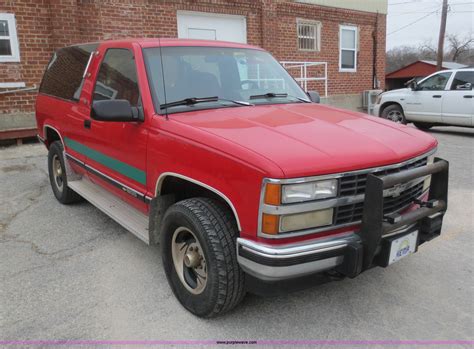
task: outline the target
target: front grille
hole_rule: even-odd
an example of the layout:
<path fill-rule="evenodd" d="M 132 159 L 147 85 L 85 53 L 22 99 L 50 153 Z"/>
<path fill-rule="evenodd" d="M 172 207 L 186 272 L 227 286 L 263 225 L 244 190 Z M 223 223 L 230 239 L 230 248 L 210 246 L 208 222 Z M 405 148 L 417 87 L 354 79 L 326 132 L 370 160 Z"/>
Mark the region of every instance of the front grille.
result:
<path fill-rule="evenodd" d="M 389 214 L 400 210 L 406 207 L 421 195 L 423 190 L 423 182 L 416 185 L 401 192 L 399 196 L 395 197 L 388 197 L 384 198 L 384 214 Z M 339 192 L 341 197 L 357 195 L 365 193 L 366 181 L 368 173 L 364 173 L 342 177 L 339 183 Z M 334 224 L 337 225 L 361 221 L 362 217 L 364 202 L 340 206 L 335 208 Z M 427 157 L 399 167 L 371 173 L 381 176 L 396 173 L 410 169 L 421 167 L 427 164 Z"/>
<path fill-rule="evenodd" d="M 346 196 L 351 196 L 365 193 L 365 189 L 367 176 L 368 172 L 360 174 L 345 176 L 340 179 L 339 186 L 339 196 L 343 197 Z M 417 168 L 423 166 L 427 164 L 427 158 L 423 158 L 414 162 L 398 167 L 376 172 L 370 172 L 376 175 L 381 176 L 396 173 L 410 169 Z"/>

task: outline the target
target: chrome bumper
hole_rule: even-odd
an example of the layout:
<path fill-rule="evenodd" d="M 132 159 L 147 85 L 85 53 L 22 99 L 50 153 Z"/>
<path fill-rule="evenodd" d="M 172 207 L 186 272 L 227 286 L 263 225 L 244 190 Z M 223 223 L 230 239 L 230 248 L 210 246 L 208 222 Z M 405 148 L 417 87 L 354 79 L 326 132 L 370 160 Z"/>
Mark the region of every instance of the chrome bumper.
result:
<path fill-rule="evenodd" d="M 237 256 L 239 264 L 245 272 L 261 280 L 270 281 L 275 281 L 288 279 L 325 271 L 332 269 L 342 264 L 349 247 L 356 244 L 360 245 L 360 237 L 354 233 L 340 237 L 334 237 L 311 242 L 304 242 L 304 244 L 295 244 L 279 246 L 270 246 L 261 244 L 242 238 L 237 238 Z"/>
<path fill-rule="evenodd" d="M 443 159 L 435 158 L 434 163 L 417 168 L 382 176 L 368 174 L 364 203 L 363 216 L 360 231 L 324 239 L 320 239 L 296 244 L 277 246 L 271 246 L 241 238 L 237 238 L 237 256 L 239 264 L 245 272 L 261 280 L 268 281 L 275 281 L 293 278 L 334 269 L 341 274 L 350 277 L 354 277 L 375 265 L 384 266 L 388 265 L 386 260 L 379 256 L 383 241 L 389 236 L 400 234 L 416 226 L 419 232 L 417 246 L 440 235 L 444 213 L 446 212 L 448 199 L 448 181 L 449 163 Z M 401 213 L 384 214 L 384 191 L 402 184 L 431 174 L 431 180 L 429 196 L 427 202 L 413 201 L 418 205 L 416 209 Z"/>

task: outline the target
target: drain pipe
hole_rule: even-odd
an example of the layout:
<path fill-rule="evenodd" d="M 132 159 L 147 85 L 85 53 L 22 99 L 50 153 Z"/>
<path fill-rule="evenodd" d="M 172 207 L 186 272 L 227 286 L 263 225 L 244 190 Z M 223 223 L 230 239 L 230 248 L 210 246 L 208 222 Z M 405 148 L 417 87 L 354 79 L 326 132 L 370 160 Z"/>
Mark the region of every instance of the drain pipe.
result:
<path fill-rule="evenodd" d="M 377 53 L 378 47 L 377 43 L 378 23 L 378 17 L 379 15 L 378 10 L 376 14 L 375 27 L 373 33 L 373 70 L 372 75 L 373 85 L 373 89 L 377 89 L 378 88 L 377 77 L 377 73 L 376 69 L 377 63 Z"/>

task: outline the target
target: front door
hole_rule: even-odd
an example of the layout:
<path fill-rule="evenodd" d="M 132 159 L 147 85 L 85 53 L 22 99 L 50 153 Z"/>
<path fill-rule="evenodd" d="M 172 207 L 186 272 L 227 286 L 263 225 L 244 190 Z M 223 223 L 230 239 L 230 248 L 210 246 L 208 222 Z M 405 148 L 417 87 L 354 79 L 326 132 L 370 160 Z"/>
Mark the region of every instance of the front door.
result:
<path fill-rule="evenodd" d="M 474 93 L 473 89 L 474 83 L 474 71 L 461 71 L 456 72 L 453 80 L 451 84 L 451 88 L 447 91 L 443 100 L 442 113 L 442 117 L 443 123 L 451 125 L 468 126 L 474 126 L 473 122 L 474 112 Z"/>
<path fill-rule="evenodd" d="M 85 162 L 91 174 L 91 179 L 106 187 L 131 204 L 146 212 L 144 197 L 146 190 L 146 158 L 147 130 L 145 122 L 120 122 L 100 121 L 89 119 L 87 130 L 88 137 L 84 139 L 84 144 L 77 145 L 85 154 L 86 158 Z M 91 106 L 95 101 L 107 99 L 124 99 L 129 101 L 131 106 L 141 109 L 141 101 L 133 48 L 130 44 L 107 44 L 99 48 L 100 65 L 93 78 L 95 82 L 91 88 L 93 92 L 91 97 L 92 101 Z"/>
<path fill-rule="evenodd" d="M 405 107 L 405 115 L 408 121 L 434 122 L 432 123 L 442 122 L 442 105 L 445 94 L 445 89 L 452 73 L 450 72 L 442 72 L 431 76 L 419 83 L 418 88 L 415 90 L 410 92 L 406 98 Z"/>

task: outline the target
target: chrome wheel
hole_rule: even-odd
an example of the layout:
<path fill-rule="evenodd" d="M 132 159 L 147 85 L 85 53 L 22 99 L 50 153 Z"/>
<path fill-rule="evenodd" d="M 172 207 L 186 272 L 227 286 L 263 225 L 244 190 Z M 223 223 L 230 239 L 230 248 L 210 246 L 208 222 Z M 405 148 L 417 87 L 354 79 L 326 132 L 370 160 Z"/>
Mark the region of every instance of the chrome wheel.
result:
<path fill-rule="evenodd" d="M 54 154 L 52 161 L 53 177 L 58 190 L 62 193 L 64 183 L 63 178 L 63 171 L 62 167 L 61 162 L 58 155 Z"/>
<path fill-rule="evenodd" d="M 208 277 L 207 272 L 206 260 L 201 246 L 198 240 L 192 231 L 184 227 L 179 227 L 173 234 L 171 245 L 173 263 L 177 274 L 180 280 L 187 290 L 194 294 L 198 294 L 202 293 L 206 286 Z"/>
<path fill-rule="evenodd" d="M 403 117 L 402 113 L 398 110 L 391 110 L 387 115 L 387 119 L 388 119 L 394 122 L 399 123 L 403 123 Z"/>

